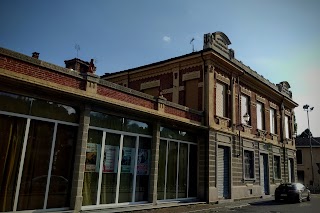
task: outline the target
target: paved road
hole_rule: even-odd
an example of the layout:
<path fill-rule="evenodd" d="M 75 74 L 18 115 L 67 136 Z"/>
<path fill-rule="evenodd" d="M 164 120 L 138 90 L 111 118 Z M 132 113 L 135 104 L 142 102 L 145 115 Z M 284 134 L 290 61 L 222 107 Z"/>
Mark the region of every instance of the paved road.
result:
<path fill-rule="evenodd" d="M 305 201 L 301 203 L 276 202 L 271 199 L 263 201 L 253 202 L 245 204 L 237 205 L 231 206 L 233 205 L 226 206 L 225 208 L 219 209 L 213 209 L 205 212 L 233 212 L 250 213 L 254 212 L 255 213 L 306 213 L 320 213 L 320 195 L 313 195 L 310 202 L 309 201 Z"/>

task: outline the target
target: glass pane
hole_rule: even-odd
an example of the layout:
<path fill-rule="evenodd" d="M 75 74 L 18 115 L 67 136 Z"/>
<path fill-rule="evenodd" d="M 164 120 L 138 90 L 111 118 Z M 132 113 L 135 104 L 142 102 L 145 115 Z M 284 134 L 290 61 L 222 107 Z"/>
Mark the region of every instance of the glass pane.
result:
<path fill-rule="evenodd" d="M 125 121 L 124 125 L 125 125 L 124 131 L 138 133 L 142 134 L 151 135 L 152 133 L 152 128 L 150 128 L 151 126 L 145 123 L 138 121 L 127 119 L 123 120 Z"/>
<path fill-rule="evenodd" d="M 187 197 L 187 184 L 188 160 L 188 145 L 184 143 L 180 143 L 179 154 L 179 173 L 178 178 L 179 176 L 178 187 L 178 198 L 183 198 Z"/>
<path fill-rule="evenodd" d="M 90 112 L 90 126 L 95 126 L 100 127 L 117 130 L 122 130 L 123 120 L 121 117 L 113 116 L 97 112 Z"/>
<path fill-rule="evenodd" d="M 0 115 L 0 178 L 0 212 L 11 211 L 13 210 L 13 206 L 16 186 L 19 167 L 22 148 L 26 125 L 26 119 L 25 119 L 3 115 Z M 4 101 L 0 103 L 5 103 Z"/>
<path fill-rule="evenodd" d="M 126 202 L 131 202 L 132 200 L 132 188 L 134 168 L 135 150 L 136 137 L 124 136 L 122 155 L 121 168 L 120 184 L 119 193 L 119 203 Z"/>
<path fill-rule="evenodd" d="M 29 114 L 31 101 L 32 99 L 25 97 L 13 94 L 2 92 L 0 92 L 0 110 L 24 114 Z"/>
<path fill-rule="evenodd" d="M 189 160 L 189 190 L 188 197 L 197 197 L 197 166 L 198 168 L 197 161 L 197 146 L 195 145 L 190 145 Z"/>
<path fill-rule="evenodd" d="M 98 181 L 101 151 L 102 131 L 92 130 L 90 129 L 88 133 L 88 137 L 86 154 L 85 169 L 83 188 L 82 192 L 83 196 L 83 204 L 81 205 L 95 205 L 97 199 Z"/>
<path fill-rule="evenodd" d="M 148 200 L 148 196 L 149 176 L 150 172 L 151 156 L 151 138 L 149 138 L 139 137 L 139 147 L 138 154 L 137 167 L 136 186 L 135 197 L 135 201 L 146 201 Z"/>
<path fill-rule="evenodd" d="M 160 127 L 160 136 L 165 138 L 174 139 L 185 141 L 189 141 L 192 142 L 196 141 L 196 139 L 195 135 L 189 132 L 183 131 L 176 129 L 169 128 L 165 127 Z"/>
<path fill-rule="evenodd" d="M 157 193 L 157 198 L 158 200 L 162 200 L 164 199 L 165 185 L 165 177 L 166 157 L 167 141 L 161 140 L 160 141 L 159 149 L 159 153 L 158 172 L 158 176 Z"/>
<path fill-rule="evenodd" d="M 47 204 L 47 208 L 51 208 L 68 207 L 70 200 L 70 195 L 72 183 L 72 177 L 74 158 L 75 145 L 76 141 L 77 133 L 77 127 L 64 125 L 59 124 L 57 128 L 55 147 L 53 159 L 51 175 L 50 180 L 50 185 Z"/>
<path fill-rule="evenodd" d="M 28 138 L 28 142 L 26 150 L 23 170 L 20 188 L 18 204 L 17 210 L 41 209 L 43 208 L 44 202 L 45 192 L 47 183 L 49 163 L 51 151 L 52 140 L 54 127 L 54 123 L 45 122 L 41 121 L 31 120 L 30 125 Z"/>
<path fill-rule="evenodd" d="M 177 159 L 178 147 L 178 143 L 174 142 L 170 142 L 169 144 L 168 155 L 167 182 L 166 195 L 166 199 L 175 199 L 176 197 L 176 189 L 177 171 Z"/>
<path fill-rule="evenodd" d="M 102 177 L 101 190 L 100 203 L 103 204 L 115 203 L 116 193 L 117 180 L 118 168 L 119 146 L 120 144 L 120 135 L 108 133 L 107 132 L 105 146 L 105 151 L 103 163 L 103 170 Z"/>
<path fill-rule="evenodd" d="M 75 108 L 68 106 L 48 101 L 40 100 L 36 99 L 32 101 L 31 115 L 59 120 L 64 121 L 76 123 L 78 122 L 78 113 Z"/>

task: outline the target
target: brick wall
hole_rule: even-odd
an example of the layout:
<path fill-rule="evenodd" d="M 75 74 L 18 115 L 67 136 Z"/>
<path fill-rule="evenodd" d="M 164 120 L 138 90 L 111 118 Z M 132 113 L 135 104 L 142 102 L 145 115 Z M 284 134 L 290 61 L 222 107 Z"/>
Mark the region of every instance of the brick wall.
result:
<path fill-rule="evenodd" d="M 154 101 L 149 100 L 134 96 L 117 90 L 101 85 L 98 85 L 97 88 L 97 94 L 108 97 L 114 99 L 122 101 L 139 106 L 145 107 L 151 109 L 156 109 L 156 106 Z"/>
<path fill-rule="evenodd" d="M 79 89 L 81 90 L 85 90 L 85 81 L 79 78 L 70 76 L 66 74 L 67 75 L 38 66 L 31 64 L 12 58 L 5 56 L 1 56 L 0 64 L 0 68 L 1 68 L 32 77 L 38 78 L 39 79 L 44 80 L 73 88 Z"/>

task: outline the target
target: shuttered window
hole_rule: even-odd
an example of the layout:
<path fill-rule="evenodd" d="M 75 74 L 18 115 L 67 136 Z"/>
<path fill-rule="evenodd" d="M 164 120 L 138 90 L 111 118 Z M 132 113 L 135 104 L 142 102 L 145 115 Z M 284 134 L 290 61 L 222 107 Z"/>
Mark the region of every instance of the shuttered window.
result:
<path fill-rule="evenodd" d="M 198 110 L 198 79 L 195 79 L 191 80 L 185 81 L 185 106 L 189 107 L 190 108 Z"/>
<path fill-rule="evenodd" d="M 247 113 L 249 114 L 247 115 L 250 115 L 249 110 L 249 97 L 245 95 L 241 95 L 241 122 L 245 124 L 247 124 L 244 120 L 243 116 Z"/>
<path fill-rule="evenodd" d="M 275 110 L 272 108 L 270 108 L 270 133 L 275 134 L 276 134 L 275 119 Z"/>
<path fill-rule="evenodd" d="M 216 85 L 216 115 L 222 117 L 227 117 L 226 109 L 227 101 L 227 97 L 226 88 L 227 88 L 225 84 L 217 82 Z"/>
<path fill-rule="evenodd" d="M 259 102 L 257 102 L 257 127 L 258 129 L 263 130 L 264 128 L 264 115 L 263 104 Z"/>

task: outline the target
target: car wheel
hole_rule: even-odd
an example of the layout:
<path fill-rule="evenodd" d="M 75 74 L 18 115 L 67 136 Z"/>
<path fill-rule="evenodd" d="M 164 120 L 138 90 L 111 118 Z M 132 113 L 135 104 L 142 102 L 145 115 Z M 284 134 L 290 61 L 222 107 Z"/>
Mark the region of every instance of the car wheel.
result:
<path fill-rule="evenodd" d="M 276 202 L 279 202 L 280 200 L 280 198 L 276 196 L 275 199 Z"/>
<path fill-rule="evenodd" d="M 310 201 L 311 199 L 310 193 L 309 195 L 308 193 L 307 201 Z"/>

